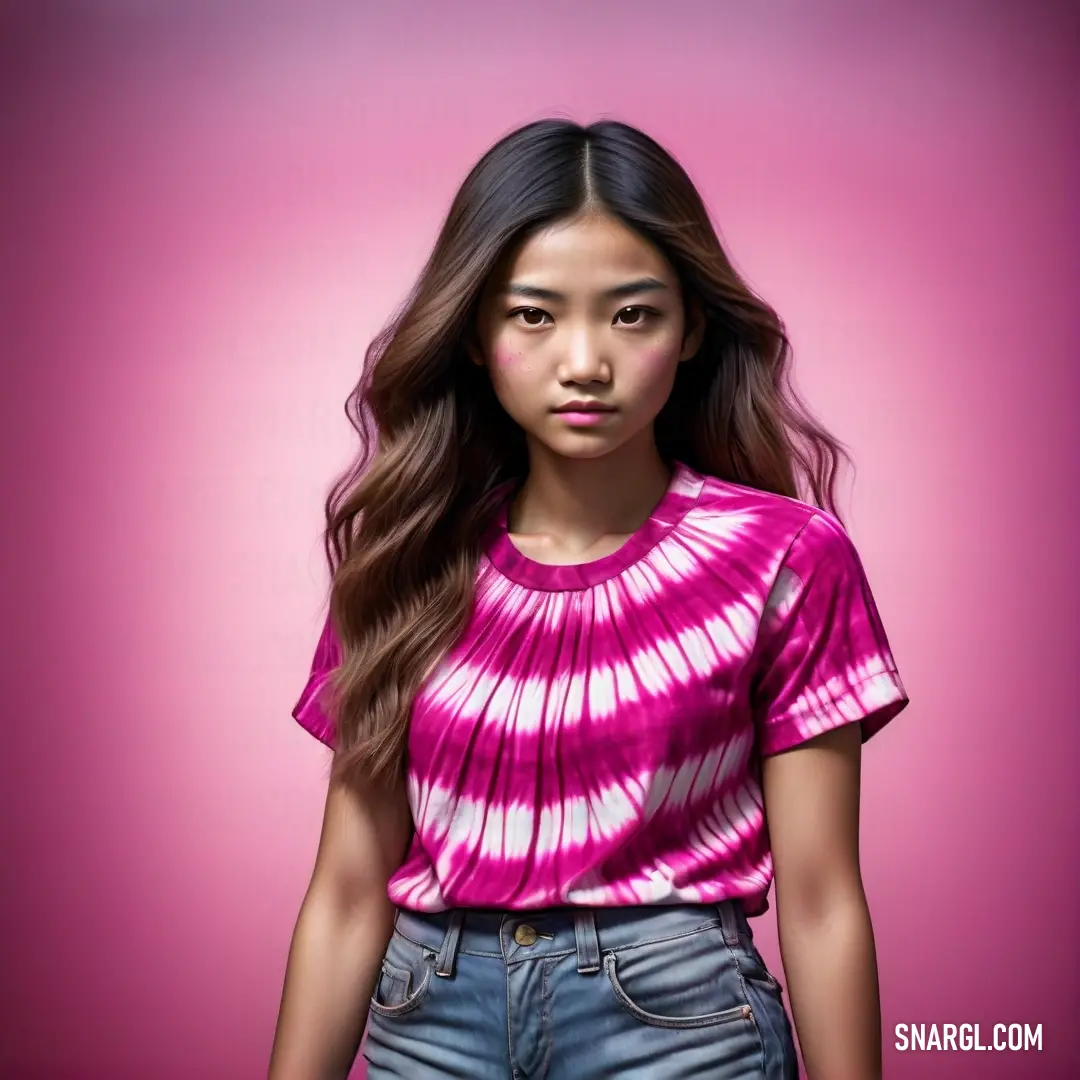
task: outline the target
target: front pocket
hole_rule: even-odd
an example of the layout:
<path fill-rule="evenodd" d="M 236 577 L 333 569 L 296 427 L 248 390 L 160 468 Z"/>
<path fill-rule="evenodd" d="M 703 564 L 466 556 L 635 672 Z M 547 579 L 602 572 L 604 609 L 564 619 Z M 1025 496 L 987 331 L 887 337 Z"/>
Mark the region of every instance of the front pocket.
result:
<path fill-rule="evenodd" d="M 409 949 L 402 948 L 403 943 L 394 938 L 391 942 L 387 955 L 382 962 L 380 976 L 369 1004 L 370 1010 L 377 1015 L 384 1017 L 396 1017 L 410 1012 L 422 1002 L 428 992 L 434 967 L 435 957 L 430 951 L 419 949 L 409 943 Z M 401 955 L 406 953 L 415 953 L 415 955 Z M 397 963 L 391 962 L 391 955 Z"/>
<path fill-rule="evenodd" d="M 617 972 L 618 962 L 616 953 L 607 953 L 604 958 L 604 967 L 616 998 L 622 1007 L 638 1020 L 652 1026 L 668 1028 L 696 1028 L 738 1022 L 753 1024 L 754 1020 L 750 1005 L 744 1001 L 713 1011 L 683 1015 L 672 1015 L 660 1014 L 645 1007 L 646 998 L 642 997 L 640 1004 L 632 994 L 641 997 L 641 991 L 633 991 L 623 986 Z M 686 978 L 673 964 L 667 970 L 669 980 Z M 708 988 L 714 999 L 722 995 L 721 981 Z"/>
<path fill-rule="evenodd" d="M 382 966 L 381 976 L 375 990 L 374 999 L 378 1005 L 388 1008 L 394 1008 L 403 1004 L 408 1000 L 412 979 L 410 972 L 396 967 L 384 959 Z"/>

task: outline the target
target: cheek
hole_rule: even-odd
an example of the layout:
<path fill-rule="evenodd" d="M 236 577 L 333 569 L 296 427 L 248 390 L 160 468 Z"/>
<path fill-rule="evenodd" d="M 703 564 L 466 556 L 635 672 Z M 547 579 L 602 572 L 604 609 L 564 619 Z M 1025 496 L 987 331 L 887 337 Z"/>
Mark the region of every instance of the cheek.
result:
<path fill-rule="evenodd" d="M 678 367 L 678 349 L 667 339 L 646 346 L 636 353 L 624 367 L 626 393 L 642 407 L 651 410 L 661 407 L 669 395 Z"/>
<path fill-rule="evenodd" d="M 678 351 L 669 341 L 659 341 L 643 349 L 637 358 L 637 366 L 641 374 L 647 377 L 654 377 L 659 376 L 676 366 L 678 361 Z"/>
<path fill-rule="evenodd" d="M 505 346 L 500 346 L 492 351 L 491 360 L 490 375 L 494 384 L 503 391 L 508 391 L 528 379 L 530 366 L 525 356 L 518 350 Z"/>
<path fill-rule="evenodd" d="M 535 378 L 534 365 L 526 354 L 519 349 L 500 344 L 493 349 L 490 355 L 489 373 L 493 387 L 505 407 L 515 413 L 522 404 L 535 397 Z"/>
<path fill-rule="evenodd" d="M 520 358 L 510 347 L 503 345 L 499 345 L 493 351 L 493 356 L 494 366 L 500 370 L 506 370 L 510 368 L 514 365 L 520 363 Z"/>

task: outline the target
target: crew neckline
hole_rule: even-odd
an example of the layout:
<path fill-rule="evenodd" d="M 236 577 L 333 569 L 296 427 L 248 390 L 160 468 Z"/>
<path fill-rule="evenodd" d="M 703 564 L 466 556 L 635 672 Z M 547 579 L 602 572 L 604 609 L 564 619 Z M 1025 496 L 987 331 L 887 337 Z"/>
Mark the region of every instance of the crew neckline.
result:
<path fill-rule="evenodd" d="M 530 589 L 542 591 L 565 591 L 586 589 L 617 576 L 639 561 L 681 521 L 697 502 L 704 484 L 704 478 L 680 462 L 676 462 L 666 491 L 644 522 L 613 553 L 582 563 L 556 565 L 539 562 L 520 552 L 509 535 L 508 514 L 511 490 L 509 486 L 491 530 L 486 547 L 487 558 L 498 572 L 507 578 Z"/>

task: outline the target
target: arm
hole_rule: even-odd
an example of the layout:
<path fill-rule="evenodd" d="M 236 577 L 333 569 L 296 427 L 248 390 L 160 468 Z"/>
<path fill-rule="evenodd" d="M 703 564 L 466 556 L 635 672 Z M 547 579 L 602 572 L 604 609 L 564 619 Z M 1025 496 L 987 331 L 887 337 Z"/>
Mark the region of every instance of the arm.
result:
<path fill-rule="evenodd" d="M 389 793 L 361 792 L 332 780 L 328 793 L 321 838 L 314 870 L 293 934 L 269 1075 L 270 1080 L 345 1080 L 355 1058 L 367 1018 L 368 1004 L 393 927 L 394 910 L 387 897 L 387 882 L 403 860 L 411 826 L 405 791 L 400 787 Z"/>
<path fill-rule="evenodd" d="M 882 1076 L 880 1003 L 873 929 L 861 879 L 858 842 L 861 747 L 860 724 L 850 723 L 818 736 L 789 751 L 764 758 L 763 785 L 774 862 L 778 930 L 791 1007 L 809 1080 L 873 1080 Z"/>

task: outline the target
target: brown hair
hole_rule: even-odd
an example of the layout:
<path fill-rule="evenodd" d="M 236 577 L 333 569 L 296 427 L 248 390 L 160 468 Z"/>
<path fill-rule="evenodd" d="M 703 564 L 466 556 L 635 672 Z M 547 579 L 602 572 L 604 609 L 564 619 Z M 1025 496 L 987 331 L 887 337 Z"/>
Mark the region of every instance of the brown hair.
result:
<path fill-rule="evenodd" d="M 327 498 L 326 548 L 332 575 L 331 618 L 343 652 L 334 681 L 332 705 L 337 725 L 336 772 L 350 779 L 383 782 L 401 777 L 412 696 L 462 631 L 469 616 L 480 546 L 505 481 L 523 478 L 528 466 L 524 436 L 499 405 L 484 371 L 468 361 L 465 346 L 485 283 L 503 254 L 543 226 L 591 207 L 619 219 L 658 247 L 676 271 L 686 299 L 698 302 L 708 322 L 698 354 L 680 365 L 672 393 L 656 422 L 657 447 L 664 457 L 718 478 L 809 501 L 836 514 L 834 487 L 843 448 L 811 418 L 789 383 L 790 346 L 778 315 L 743 283 L 720 244 L 704 203 L 683 168 L 657 142 L 628 125 L 608 120 L 584 126 L 563 120 L 543 120 L 504 136 L 472 169 L 456 196 L 426 265 L 405 305 L 368 348 L 363 376 L 348 399 L 347 412 L 362 441 L 361 453 Z"/>

